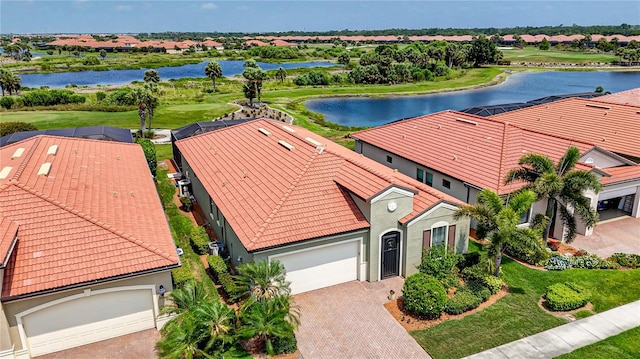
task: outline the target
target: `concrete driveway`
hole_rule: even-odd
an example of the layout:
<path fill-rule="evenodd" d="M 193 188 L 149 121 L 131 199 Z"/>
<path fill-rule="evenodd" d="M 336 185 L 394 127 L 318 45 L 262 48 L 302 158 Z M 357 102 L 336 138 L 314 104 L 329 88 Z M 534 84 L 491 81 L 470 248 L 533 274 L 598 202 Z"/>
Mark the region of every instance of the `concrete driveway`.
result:
<path fill-rule="evenodd" d="M 606 258 L 617 252 L 640 254 L 640 218 L 624 217 L 622 218 L 609 220 L 605 222 L 601 222 L 595 227 L 592 235 L 587 237 L 578 235 L 571 245 L 579 249 L 584 249 L 601 257 Z"/>
<path fill-rule="evenodd" d="M 155 349 L 155 344 L 160 338 L 160 333 L 155 328 L 127 335 L 112 339 L 98 342 L 38 357 L 40 359 L 86 359 L 88 358 L 95 359 L 132 358 L 141 359 L 158 359 Z"/>
<path fill-rule="evenodd" d="M 401 293 L 403 279 L 398 277 L 374 283 L 364 282 L 351 282 L 297 295 L 294 299 L 301 309 L 301 324 L 296 335 L 300 352 L 305 359 L 328 358 L 431 358 L 422 348 L 387 311 L 383 306 L 391 288 L 397 293 Z"/>

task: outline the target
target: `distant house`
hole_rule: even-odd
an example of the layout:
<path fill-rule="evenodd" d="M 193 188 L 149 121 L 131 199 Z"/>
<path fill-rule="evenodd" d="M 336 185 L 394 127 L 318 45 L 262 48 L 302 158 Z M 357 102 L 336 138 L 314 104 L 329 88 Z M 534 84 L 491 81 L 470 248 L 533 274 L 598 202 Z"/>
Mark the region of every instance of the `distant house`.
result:
<path fill-rule="evenodd" d="M 0 148 L 0 280 L 2 284 L 0 300 L 0 358 L 29 358 L 152 328 L 160 328 L 166 320 L 159 314 L 159 303 L 162 293 L 172 291 L 171 269 L 181 265 L 150 171 L 140 146 L 126 143 L 40 135 Z"/>
<path fill-rule="evenodd" d="M 416 272 L 423 249 L 442 244 L 458 252 L 465 252 L 470 220 L 454 220 L 452 214 L 463 202 L 325 139 L 302 128 L 267 119 L 259 119 L 176 141 L 181 156 L 182 174 L 191 180 L 193 195 L 207 215 L 207 220 L 218 237 L 224 242 L 234 265 L 257 260 L 280 261 L 285 265 L 293 293 L 300 293 L 353 280 L 374 281 L 400 275 L 406 276 Z"/>
<path fill-rule="evenodd" d="M 477 193 L 482 189 L 489 189 L 505 196 L 521 188 L 521 183 L 504 184 L 504 179 L 509 170 L 517 168 L 519 158 L 525 154 L 533 152 L 548 156 L 556 162 L 570 146 L 576 146 L 582 151 L 580 168 L 591 171 L 601 178 L 605 189 L 597 195 L 592 193 L 584 194 L 589 198 L 594 209 L 598 207 L 598 202 L 615 199 L 615 205 L 628 214 L 636 217 L 640 216 L 639 206 L 640 198 L 640 167 L 635 162 L 595 145 L 591 142 L 575 139 L 574 133 L 558 131 L 555 135 L 543 133 L 544 127 L 528 129 L 515 125 L 508 115 L 536 108 L 529 107 L 486 118 L 453 111 L 447 111 L 395 122 L 375 128 L 351 134 L 356 141 L 355 151 L 395 169 L 467 203 L 477 203 Z M 521 219 L 521 223 L 529 223 L 532 213 L 543 213 L 546 206 L 546 201 L 538 201 Z M 580 223 L 578 227 L 578 233 L 588 235 L 593 231 Z M 556 225 L 552 230 L 558 237 L 562 232 L 561 221 L 556 221 Z M 561 115 L 555 112 L 553 117 L 554 124 Z M 537 106 L 551 106 L 562 101 Z M 577 127 L 575 118 L 572 125 Z M 497 116 L 502 116 L 503 120 L 498 120 Z"/>
<path fill-rule="evenodd" d="M 247 47 L 255 46 L 260 47 L 269 46 L 269 43 L 258 40 L 253 39 L 251 40 L 247 40 L 245 44 L 246 44 Z"/>

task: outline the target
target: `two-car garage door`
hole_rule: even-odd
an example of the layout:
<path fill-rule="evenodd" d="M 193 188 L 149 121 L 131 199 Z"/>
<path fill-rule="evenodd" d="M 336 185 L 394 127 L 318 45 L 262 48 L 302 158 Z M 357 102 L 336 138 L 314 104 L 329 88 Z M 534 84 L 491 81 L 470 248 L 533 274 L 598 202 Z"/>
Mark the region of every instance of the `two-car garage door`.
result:
<path fill-rule="evenodd" d="M 279 255 L 270 257 L 271 260 L 278 260 L 284 265 L 287 272 L 287 280 L 291 282 L 291 286 L 292 294 L 296 294 L 330 286 L 358 279 L 358 257 L 360 241 L 349 241 L 351 242 L 333 244 L 295 252 L 290 254 Z"/>
<path fill-rule="evenodd" d="M 152 290 L 148 289 L 88 292 L 88 296 L 75 297 L 71 300 L 63 301 L 25 315 L 21 319 L 31 356 L 41 355 L 87 344 L 120 336 L 155 327 L 155 319 Z"/>

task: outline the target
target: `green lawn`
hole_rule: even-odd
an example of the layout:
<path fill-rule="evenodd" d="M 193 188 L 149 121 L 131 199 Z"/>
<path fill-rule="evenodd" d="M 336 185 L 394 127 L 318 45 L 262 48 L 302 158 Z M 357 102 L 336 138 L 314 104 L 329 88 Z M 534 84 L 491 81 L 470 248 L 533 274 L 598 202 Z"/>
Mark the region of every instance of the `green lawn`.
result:
<path fill-rule="evenodd" d="M 156 153 L 156 157 L 157 161 L 160 161 L 173 158 L 172 145 L 170 144 L 157 144 L 155 145 Z"/>
<path fill-rule="evenodd" d="M 573 281 L 592 291 L 594 310 L 600 312 L 640 299 L 640 269 L 632 270 L 597 270 L 575 269 L 560 272 L 535 270 L 503 257 L 503 276 L 510 289 L 510 293 L 493 305 L 481 311 L 458 320 L 454 320 L 429 328 L 410 333 L 434 359 L 459 358 L 507 343 L 566 323 L 566 321 L 548 314 L 538 307 L 537 303 L 548 285 L 558 282 Z M 475 244 L 469 243 L 473 249 Z"/>
<path fill-rule="evenodd" d="M 607 54 L 596 54 L 581 52 L 567 51 L 563 51 L 552 48 L 546 52 L 533 47 L 528 47 L 521 49 L 501 50 L 503 54 L 503 59 L 511 61 L 513 63 L 524 62 L 547 63 L 576 63 L 578 64 L 596 62 L 603 62 L 610 63 L 611 61 L 618 60 L 618 56 Z"/>
<path fill-rule="evenodd" d="M 632 359 L 640 357 L 640 326 L 612 337 L 579 349 L 567 354 L 557 357 L 557 359 L 581 359 L 585 358 L 594 359 Z"/>

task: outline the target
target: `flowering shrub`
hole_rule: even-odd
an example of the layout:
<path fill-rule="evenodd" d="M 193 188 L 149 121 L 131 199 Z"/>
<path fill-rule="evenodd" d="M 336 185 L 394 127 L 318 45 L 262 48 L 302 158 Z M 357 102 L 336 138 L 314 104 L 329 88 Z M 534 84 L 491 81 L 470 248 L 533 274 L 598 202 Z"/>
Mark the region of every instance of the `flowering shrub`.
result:
<path fill-rule="evenodd" d="M 600 263 L 601 259 L 594 255 L 592 256 L 574 256 L 570 258 L 571 267 L 575 268 L 579 268 L 590 269 L 599 268 Z"/>
<path fill-rule="evenodd" d="M 548 270 L 560 270 L 558 271 L 565 270 L 571 268 L 571 262 L 569 258 L 562 256 L 555 255 L 557 256 L 553 256 L 546 261 L 545 268 Z"/>

